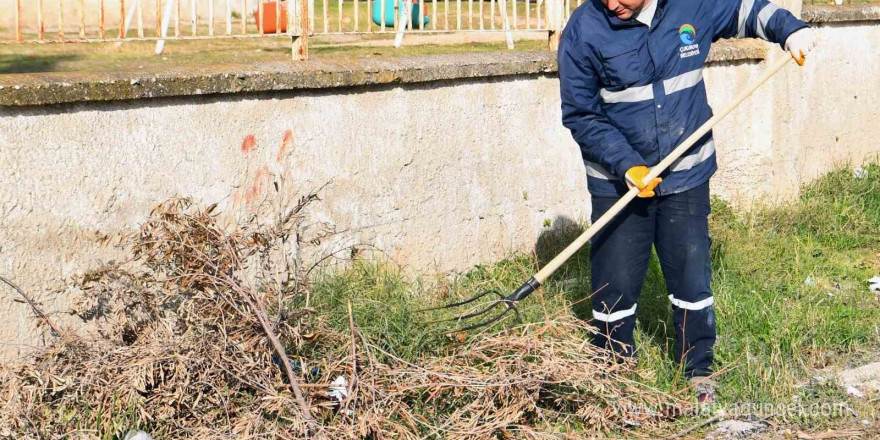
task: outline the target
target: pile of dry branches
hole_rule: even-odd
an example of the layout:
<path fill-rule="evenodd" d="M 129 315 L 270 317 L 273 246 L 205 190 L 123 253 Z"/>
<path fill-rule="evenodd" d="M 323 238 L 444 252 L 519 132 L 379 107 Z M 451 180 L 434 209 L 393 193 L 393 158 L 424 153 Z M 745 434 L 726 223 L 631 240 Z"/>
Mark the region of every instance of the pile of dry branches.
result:
<path fill-rule="evenodd" d="M 349 438 L 364 438 L 371 434 L 376 438 L 436 438 L 459 439 L 517 438 L 561 438 L 551 432 L 562 426 L 579 427 L 581 434 L 598 433 L 620 427 L 656 424 L 670 414 L 640 412 L 647 408 L 673 408 L 674 398 L 635 381 L 631 363 L 614 361 L 598 351 L 583 338 L 591 331 L 584 322 L 569 314 L 550 318 L 544 322 L 514 328 L 505 332 L 481 336 L 450 350 L 446 356 L 430 358 L 416 364 L 397 358 L 373 344 L 363 340 L 363 365 L 359 364 L 357 432 L 347 432 Z M 375 361 L 376 351 L 395 360 L 389 366 Z"/>
<path fill-rule="evenodd" d="M 635 381 L 629 364 L 611 362 L 584 341 L 589 326 L 569 315 L 551 317 L 547 321 L 480 337 L 447 349 L 444 355 L 410 363 L 385 351 L 358 330 L 349 311 L 350 327 L 346 333 L 320 327 L 320 342 L 329 355 L 315 375 L 287 356 L 312 338 L 321 311 L 295 307 L 309 288 L 298 255 L 304 244 L 315 240 L 302 234 L 302 209 L 315 197 L 307 197 L 266 224 L 251 224 L 228 231 L 218 225 L 212 208 L 200 209 L 185 199 L 173 199 L 158 207 L 131 242 L 135 258 L 128 263 L 111 265 L 86 274 L 78 284 L 82 296 L 74 312 L 91 325 L 89 331 L 62 329 L 54 340 L 27 363 L 0 366 L 0 437 L 30 438 L 93 437 L 111 438 L 137 425 L 157 438 L 363 438 L 388 439 L 443 438 L 465 439 L 553 437 L 541 428 L 570 424 L 594 431 L 638 423 L 651 424 L 658 416 L 632 412 L 638 404 L 665 405 L 672 398 Z M 342 376 L 346 381 L 333 397 L 328 394 L 330 383 Z"/>

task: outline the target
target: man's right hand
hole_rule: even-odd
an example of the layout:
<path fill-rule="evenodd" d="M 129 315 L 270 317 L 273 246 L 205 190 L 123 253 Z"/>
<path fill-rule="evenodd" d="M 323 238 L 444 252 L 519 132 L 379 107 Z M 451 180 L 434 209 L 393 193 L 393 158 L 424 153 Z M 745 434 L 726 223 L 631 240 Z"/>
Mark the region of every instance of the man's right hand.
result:
<path fill-rule="evenodd" d="M 803 28 L 791 34 L 787 39 L 785 43 L 785 48 L 800 66 L 804 65 L 807 55 L 816 47 L 818 40 L 815 30 L 811 28 Z"/>
<path fill-rule="evenodd" d="M 625 176 L 628 184 L 631 187 L 636 186 L 640 191 L 637 197 L 644 198 L 654 197 L 655 195 L 654 189 L 662 182 L 662 178 L 656 177 L 647 184 L 644 184 L 644 178 L 651 172 L 647 166 L 635 166 L 628 169 Z"/>

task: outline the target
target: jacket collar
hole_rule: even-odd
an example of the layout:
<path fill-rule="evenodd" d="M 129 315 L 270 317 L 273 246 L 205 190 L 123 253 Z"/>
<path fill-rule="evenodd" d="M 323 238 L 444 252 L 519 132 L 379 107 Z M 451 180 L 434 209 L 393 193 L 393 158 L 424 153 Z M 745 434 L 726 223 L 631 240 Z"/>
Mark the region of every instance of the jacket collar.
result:
<path fill-rule="evenodd" d="M 634 19 L 622 20 L 619 18 L 612 12 L 605 8 L 601 1 L 602 0 L 593 0 L 596 4 L 604 13 L 612 28 L 621 28 L 636 27 L 641 25 L 641 23 Z M 656 22 L 663 18 L 668 0 L 652 0 L 658 2 L 654 20 Z"/>

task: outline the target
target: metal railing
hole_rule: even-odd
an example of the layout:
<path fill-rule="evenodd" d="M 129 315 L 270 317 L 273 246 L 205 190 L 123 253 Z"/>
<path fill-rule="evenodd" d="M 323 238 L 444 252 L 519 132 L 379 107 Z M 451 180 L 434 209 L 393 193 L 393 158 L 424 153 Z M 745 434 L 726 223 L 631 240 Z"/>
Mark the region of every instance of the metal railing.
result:
<path fill-rule="evenodd" d="M 831 6 L 836 5 L 862 5 L 866 6 L 873 5 L 880 5 L 880 0 L 840 0 L 839 2 L 835 0 L 804 0 L 803 4 L 812 6 L 819 5 L 827 5 Z"/>
<path fill-rule="evenodd" d="M 8 33 L 0 35 L 0 43 L 83 42 L 122 40 L 138 40 L 257 37 L 292 34 L 295 23 L 292 16 L 286 20 L 286 2 L 265 3 L 256 0 L 34 0 L 14 0 L 13 13 L 14 41 L 10 41 Z M 265 12 L 270 12 L 275 20 L 271 32 L 265 32 L 263 25 L 269 20 L 259 20 L 249 15 L 258 14 L 262 17 Z M 273 4 L 276 11 L 264 11 L 266 4 Z M 249 11 L 249 5 L 253 6 L 254 11 Z M 163 36 L 163 26 L 167 33 Z"/>
<path fill-rule="evenodd" d="M 14 0 L 12 27 L 13 33 L 0 31 L 0 44 L 26 43 L 124 41 L 177 39 L 246 38 L 279 36 L 302 37 L 313 35 L 397 33 L 399 38 L 403 32 L 486 32 L 543 31 L 558 33 L 574 9 L 581 5 L 583 0 L 298 0 L 276 1 L 244 0 Z M 0 15 L 10 15 L 0 9 Z"/>

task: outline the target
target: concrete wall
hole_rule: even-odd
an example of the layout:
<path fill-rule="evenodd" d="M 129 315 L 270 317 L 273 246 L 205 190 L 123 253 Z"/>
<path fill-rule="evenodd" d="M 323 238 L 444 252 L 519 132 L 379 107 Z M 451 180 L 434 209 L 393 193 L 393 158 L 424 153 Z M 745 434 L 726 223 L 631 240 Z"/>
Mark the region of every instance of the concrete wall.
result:
<path fill-rule="evenodd" d="M 838 164 L 849 162 L 857 165 L 867 158 L 876 158 L 880 150 L 880 123 L 880 68 L 880 23 L 876 22 L 818 25 L 820 44 L 803 69 L 791 64 L 715 129 L 720 170 L 713 179 L 713 190 L 725 198 L 746 205 L 760 199 L 782 199 L 796 195 L 799 185 L 814 179 Z M 763 66 L 744 66 L 735 63 L 712 67 L 706 74 L 710 101 L 715 108 L 719 108 L 731 100 L 740 89 L 759 75 Z M 781 51 L 774 50 L 774 56 L 783 56 Z"/>
<path fill-rule="evenodd" d="M 61 318 L 71 298 L 54 294 L 77 273 L 124 254 L 114 246 L 122 235 L 134 231 L 156 203 L 175 195 L 191 196 L 206 204 L 217 203 L 230 221 L 247 215 L 276 197 L 272 182 L 281 182 L 284 199 L 327 185 L 310 215 L 312 220 L 330 222 L 338 233 L 327 243 L 336 248 L 359 243 L 374 245 L 391 259 L 416 271 L 464 270 L 477 263 L 498 260 L 513 251 L 532 251 L 546 221 L 583 220 L 590 214 L 584 172 L 577 148 L 560 122 L 558 83 L 544 55 L 481 55 L 484 70 L 460 63 L 431 70 L 418 63 L 420 82 L 392 84 L 409 74 L 375 73 L 391 84 L 338 88 L 117 101 L 83 102 L 27 107 L 0 107 L 0 196 L 0 274 L 13 279 Z M 844 161 L 858 162 L 880 151 L 880 58 L 880 22 L 860 22 L 820 26 L 821 46 L 805 68 L 790 65 L 715 129 L 721 167 L 711 186 L 716 194 L 741 204 L 796 195 L 797 187 Z M 38 342 L 29 308 L 14 301 L 11 290 L 0 287 L 0 356 L 10 357 Z M 718 109 L 763 72 L 766 62 L 737 58 L 713 63 L 705 74 L 711 101 Z M 17 102 L 10 88 L 10 76 L 0 79 L 0 102 Z M 492 56 L 519 60 L 518 74 L 490 62 Z M 256 72 L 270 91 L 284 80 Z M 23 77 L 15 94 L 33 86 L 33 77 Z M 345 68 L 350 80 L 371 82 Z M 322 65 L 322 74 L 343 78 Z M 132 87 L 143 80 L 120 79 Z M 47 103 L 61 96 L 46 92 Z M 500 76 L 480 77 L 490 70 Z M 543 61 L 528 64 L 529 56 Z M 156 90 L 141 90 L 148 97 Z"/>

